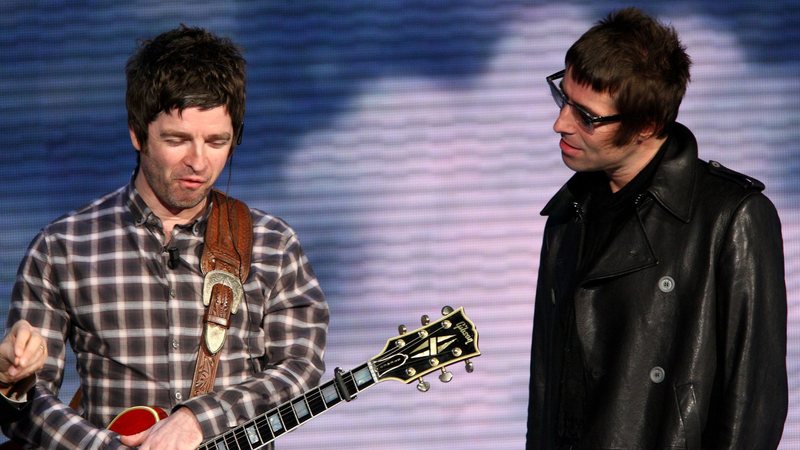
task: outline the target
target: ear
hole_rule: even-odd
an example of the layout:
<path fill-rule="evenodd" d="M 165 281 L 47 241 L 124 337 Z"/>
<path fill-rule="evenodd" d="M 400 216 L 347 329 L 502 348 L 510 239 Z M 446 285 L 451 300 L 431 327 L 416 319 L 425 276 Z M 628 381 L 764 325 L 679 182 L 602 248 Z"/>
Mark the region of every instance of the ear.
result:
<path fill-rule="evenodd" d="M 132 144 L 136 151 L 141 151 L 141 146 L 139 143 L 135 133 L 132 129 L 133 128 L 129 128 L 129 133 Z"/>
<path fill-rule="evenodd" d="M 640 144 L 645 141 L 655 136 L 655 131 L 656 127 L 652 124 L 650 124 L 645 127 L 637 134 L 636 138 L 636 142 Z"/>
<path fill-rule="evenodd" d="M 641 129 L 643 130 L 639 132 L 639 138 L 646 141 L 647 140 L 656 135 L 656 126 L 652 123 Z"/>

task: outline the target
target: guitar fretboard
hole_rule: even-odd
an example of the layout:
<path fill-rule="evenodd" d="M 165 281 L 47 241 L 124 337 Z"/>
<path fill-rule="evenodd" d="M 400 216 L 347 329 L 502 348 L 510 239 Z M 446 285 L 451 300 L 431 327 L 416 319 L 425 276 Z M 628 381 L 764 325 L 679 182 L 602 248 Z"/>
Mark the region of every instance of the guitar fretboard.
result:
<path fill-rule="evenodd" d="M 321 414 L 344 400 L 347 394 L 341 390 L 334 379 L 295 398 L 231 430 L 203 443 L 198 449 L 203 450 L 257 450 L 272 442 L 278 437 L 293 430 L 302 424 Z M 376 383 L 369 369 L 368 364 L 365 363 L 350 371 L 341 374 L 341 379 L 347 392 L 353 398 L 360 392 Z"/>

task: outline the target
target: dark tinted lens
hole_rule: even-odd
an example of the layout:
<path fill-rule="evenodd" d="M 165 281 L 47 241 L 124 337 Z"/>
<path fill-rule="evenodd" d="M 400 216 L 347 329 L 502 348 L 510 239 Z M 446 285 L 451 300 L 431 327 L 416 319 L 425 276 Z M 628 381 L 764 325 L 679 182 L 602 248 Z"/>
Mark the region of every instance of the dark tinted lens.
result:
<path fill-rule="evenodd" d="M 558 89 L 552 82 L 548 85 L 550 86 L 551 94 L 556 104 L 559 108 L 559 109 L 563 108 L 563 107 L 565 103 L 565 99 L 561 92 Z"/>
<path fill-rule="evenodd" d="M 573 105 L 570 105 L 575 115 L 576 120 L 588 131 L 591 132 L 593 129 L 593 123 L 592 119 L 588 114 L 577 107 Z"/>

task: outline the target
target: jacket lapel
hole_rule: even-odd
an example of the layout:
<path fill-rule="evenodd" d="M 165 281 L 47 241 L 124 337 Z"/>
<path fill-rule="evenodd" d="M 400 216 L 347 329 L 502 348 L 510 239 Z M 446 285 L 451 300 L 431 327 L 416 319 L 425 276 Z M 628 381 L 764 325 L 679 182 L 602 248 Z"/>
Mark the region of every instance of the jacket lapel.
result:
<path fill-rule="evenodd" d="M 690 221 L 695 188 L 696 173 L 697 144 L 692 134 L 681 124 L 675 123 L 666 142 L 666 153 L 654 175 L 647 193 L 659 205 L 676 218 L 686 223 Z M 589 283 L 634 272 L 657 264 L 658 260 L 641 220 L 640 210 L 623 226 L 588 271 L 581 284 Z M 568 215 L 572 214 L 570 205 L 586 196 L 569 188 L 583 184 L 579 181 L 585 174 L 578 173 L 573 176 L 546 205 L 541 214 L 551 216 Z"/>
<path fill-rule="evenodd" d="M 584 284 L 630 273 L 655 265 L 658 260 L 652 249 L 647 235 L 638 217 L 635 215 L 626 222 L 612 240 L 607 248 L 597 259 L 587 273 L 582 282 Z"/>

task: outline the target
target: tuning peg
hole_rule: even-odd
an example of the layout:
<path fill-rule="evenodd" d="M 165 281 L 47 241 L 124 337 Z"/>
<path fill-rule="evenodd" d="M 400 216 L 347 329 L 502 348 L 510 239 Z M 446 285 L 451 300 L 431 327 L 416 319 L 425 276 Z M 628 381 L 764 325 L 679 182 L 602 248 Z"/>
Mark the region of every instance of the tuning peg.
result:
<path fill-rule="evenodd" d="M 467 373 L 472 373 L 474 370 L 474 365 L 471 360 L 465 360 L 465 368 Z"/>
<path fill-rule="evenodd" d="M 430 323 L 430 319 L 428 315 L 422 315 L 421 318 L 421 323 L 424 327 L 424 325 L 428 325 Z"/>
<path fill-rule="evenodd" d="M 451 381 L 453 377 L 453 374 L 444 368 L 441 369 L 442 373 L 439 376 L 439 380 L 444 383 L 447 383 Z"/>
<path fill-rule="evenodd" d="M 453 312 L 454 310 L 451 306 L 447 305 L 449 306 L 444 306 L 441 311 L 442 315 L 446 316 L 447 315 Z"/>
<path fill-rule="evenodd" d="M 407 333 L 407 327 L 404 325 L 402 324 L 398 326 L 398 333 L 402 335 Z"/>
<path fill-rule="evenodd" d="M 421 392 L 427 392 L 430 388 L 430 383 L 426 381 L 421 377 L 418 379 L 417 390 Z"/>

